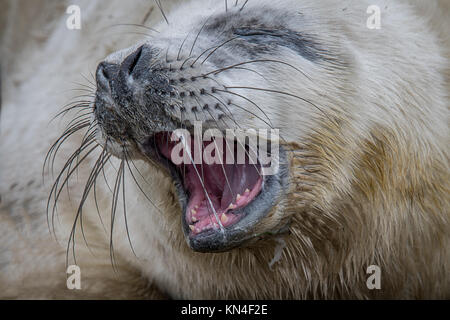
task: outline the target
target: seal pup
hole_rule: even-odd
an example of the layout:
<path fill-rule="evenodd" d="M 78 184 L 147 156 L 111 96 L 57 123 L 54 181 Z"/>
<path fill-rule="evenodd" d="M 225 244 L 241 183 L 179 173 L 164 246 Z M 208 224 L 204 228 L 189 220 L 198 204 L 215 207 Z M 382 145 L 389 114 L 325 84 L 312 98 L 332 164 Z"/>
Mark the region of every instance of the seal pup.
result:
<path fill-rule="evenodd" d="M 304 1 L 245 1 L 224 10 L 222 1 L 193 1 L 171 12 L 163 23 L 156 27 L 157 33 L 107 57 L 96 67 L 94 100 L 69 111 L 87 110 L 69 131 L 79 141 L 64 143 L 56 153 L 55 164 L 64 173 L 46 191 L 51 194 L 49 224 L 59 221 L 54 230 L 62 243 L 68 243 L 68 263 L 76 263 L 89 277 L 79 295 L 196 298 L 442 298 L 448 296 L 449 219 L 448 212 L 448 51 L 437 24 L 426 21 L 440 9 L 437 1 L 428 16 L 420 16 L 412 1 L 376 2 L 382 10 L 382 31 L 371 31 L 366 25 L 368 2 Z M 184 176 L 168 160 L 167 135 L 180 127 L 190 129 L 194 121 L 220 131 L 230 128 L 280 129 L 280 171 L 262 180 L 250 167 L 234 177 L 208 167 L 199 187 L 192 166 Z M 70 295 L 50 289 L 65 283 L 56 277 L 44 280 L 28 295 Z M 376 265 L 382 271 L 381 289 L 371 290 L 367 284 L 367 266 Z M 208 211 L 207 194 L 216 212 L 232 206 L 224 218 L 233 219 L 229 225 L 214 226 L 215 217 Z M 53 261 L 65 257 L 65 249 L 31 255 Z M 239 212 L 233 211 L 240 195 L 257 188 Z M 39 280 L 23 281 L 25 274 L 34 279 L 37 273 L 20 271 L 16 279 L 31 286 Z M 61 268 L 55 263 L 45 267 L 41 262 L 35 272 L 48 275 L 50 268 Z M 42 149 L 33 139 L 23 145 L 43 156 Z M 8 279 L 10 296 L 17 295 L 19 284 Z M 112 277 L 105 268 L 111 261 L 121 277 Z M 6 149 L 17 160 L 21 153 L 9 143 Z M 78 179 L 86 183 L 65 182 L 78 168 Z M 17 240 L 6 247 L 15 255 L 21 242 Z M 195 218 L 196 209 L 207 209 L 203 217 Z M 23 205 L 25 191 L 14 193 Z M 40 199 L 34 206 L 45 210 L 45 201 Z M 32 233 L 39 234 L 47 227 L 41 224 Z M 9 160 L 3 168 L 17 168 Z M 25 126 L 31 115 L 19 119 Z M 205 198 L 192 197 L 206 190 Z M 56 196 L 58 212 L 52 210 Z M 70 197 L 63 191 L 68 184 Z M 225 182 L 219 188 L 213 181 Z M 196 224 L 205 223 L 199 231 Z M 11 188 L 15 185 L 1 182 Z"/>

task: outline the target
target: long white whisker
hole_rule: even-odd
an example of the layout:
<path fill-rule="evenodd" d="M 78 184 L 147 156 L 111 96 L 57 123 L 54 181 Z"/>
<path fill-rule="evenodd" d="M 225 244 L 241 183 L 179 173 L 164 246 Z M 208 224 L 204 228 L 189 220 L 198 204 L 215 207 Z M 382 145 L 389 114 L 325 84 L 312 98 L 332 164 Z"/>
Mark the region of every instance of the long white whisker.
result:
<path fill-rule="evenodd" d="M 203 189 L 207 198 L 208 202 L 212 209 L 214 215 L 220 227 L 222 233 L 224 237 L 226 237 L 224 228 L 220 220 L 212 202 L 209 196 L 206 188 L 203 181 L 200 176 L 196 167 L 193 159 L 189 149 L 190 148 L 187 144 L 185 138 L 181 134 L 180 139 L 180 140 L 183 144 L 184 148 L 184 150 L 188 155 L 195 171 L 201 183 Z"/>

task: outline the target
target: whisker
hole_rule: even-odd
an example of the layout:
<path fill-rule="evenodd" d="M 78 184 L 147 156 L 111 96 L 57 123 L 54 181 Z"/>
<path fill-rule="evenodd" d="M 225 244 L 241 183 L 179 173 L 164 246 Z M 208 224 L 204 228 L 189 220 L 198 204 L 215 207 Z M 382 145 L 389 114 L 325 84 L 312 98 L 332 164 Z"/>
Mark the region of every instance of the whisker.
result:
<path fill-rule="evenodd" d="M 262 108 L 260 107 L 254 102 L 250 99 L 244 96 L 228 90 L 229 88 L 233 88 L 231 87 L 226 87 L 227 90 L 216 89 L 216 91 L 217 91 L 234 95 L 239 97 L 249 102 L 260 110 L 263 114 L 268 120 L 270 124 L 270 127 L 273 128 L 273 124 L 272 124 L 271 120 Z"/>
<path fill-rule="evenodd" d="M 110 26 L 110 27 L 125 26 L 130 26 L 142 28 L 147 30 L 152 31 L 156 33 L 161 33 L 158 30 L 144 25 L 131 23 L 123 23 L 119 24 L 115 24 Z"/>
<path fill-rule="evenodd" d="M 235 196 L 230 184 L 229 181 L 224 165 L 224 159 L 220 159 L 221 165 L 222 170 L 226 180 L 227 185 L 234 199 Z M 208 108 L 207 110 L 208 112 L 215 122 L 217 127 L 219 127 L 217 121 L 213 116 L 209 110 Z M 226 139 L 224 139 L 227 147 L 231 154 L 232 150 L 230 148 Z M 218 146 L 215 140 L 216 139 L 212 139 L 214 142 L 216 150 L 218 150 Z"/>
<path fill-rule="evenodd" d="M 95 96 L 94 92 L 90 89 L 82 88 L 75 88 L 67 90 L 70 92 L 71 91 L 76 91 L 87 92 L 91 94 L 93 96 Z"/>
<path fill-rule="evenodd" d="M 66 128 L 70 128 L 73 125 L 75 125 L 80 122 L 85 121 L 89 121 L 89 116 L 92 115 L 92 111 L 86 112 L 80 115 L 79 113 L 84 111 L 83 110 L 79 110 L 76 115 L 66 126 Z"/>
<path fill-rule="evenodd" d="M 236 140 L 241 146 L 242 147 L 249 158 L 250 160 L 250 155 L 243 144 L 238 140 L 240 139 L 236 139 Z M 210 115 L 214 120 L 217 126 L 218 128 L 219 126 L 216 120 L 212 114 L 210 113 L 208 109 L 207 110 Z M 260 176 L 261 176 L 261 174 L 256 165 L 257 164 L 253 164 L 254 167 Z M 227 146 L 229 151 L 231 152 L 231 150 L 228 145 L 227 141 L 225 138 L 225 142 Z M 235 121 L 234 121 L 238 128 L 242 129 L 242 127 Z M 233 194 L 233 192 L 230 186 L 230 190 Z M 251 150 L 254 152 L 255 152 L 253 149 Z M 216 147 L 217 150 L 217 145 L 215 145 Z M 226 177 L 225 171 L 224 174 Z M 221 99 L 216 98 L 219 100 Z M 235 137 L 237 138 L 236 134 Z M 251 148 L 250 145 L 249 148 Z M 255 154 L 257 154 L 256 152 Z M 224 168 L 223 170 L 225 170 Z"/>
<path fill-rule="evenodd" d="M 114 34 L 117 35 L 134 35 L 143 36 L 147 38 L 151 39 L 155 36 L 154 35 L 142 32 L 134 31 L 125 31 L 121 32 L 118 32 Z"/>
<path fill-rule="evenodd" d="M 226 181 L 231 192 L 233 193 L 233 191 L 228 180 L 225 169 L 223 165 L 223 160 L 221 159 L 222 160 L 221 163 L 223 172 L 226 179 Z M 203 113 L 206 114 L 205 113 L 204 108 L 201 108 L 201 104 L 197 97 L 195 95 L 194 97 L 197 103 L 202 110 Z M 209 110 L 209 108 L 206 108 L 211 117 L 215 122 L 217 126 L 218 127 L 219 127 L 217 121 L 213 116 Z M 204 180 L 204 175 L 203 160 L 201 163 L 201 169 L 202 177 Z M 218 148 L 217 144 L 214 139 L 214 142 L 216 150 L 218 150 Z M 228 147 L 228 145 L 226 139 L 225 141 Z M 206 115 L 205 115 L 205 119 L 207 118 Z M 196 118 L 197 120 L 197 117 Z"/>
<path fill-rule="evenodd" d="M 110 257 L 112 266 L 114 271 L 117 272 L 116 269 L 117 270 L 115 266 L 115 256 L 113 242 L 113 234 L 115 217 L 116 209 L 117 209 L 118 193 L 120 189 L 121 181 L 121 170 L 122 172 L 124 166 L 124 162 L 122 158 L 122 160 L 118 170 L 114 187 L 112 202 L 111 207 L 111 219 L 110 240 Z"/>
<path fill-rule="evenodd" d="M 166 64 L 169 64 L 170 62 L 169 58 L 168 55 L 169 57 L 170 44 L 169 44 L 166 51 L 165 56 L 165 60 Z"/>
<path fill-rule="evenodd" d="M 102 173 L 105 183 L 107 186 L 110 192 L 113 193 L 113 192 L 110 186 L 106 177 L 105 170 L 104 172 L 104 167 L 102 167 Z M 110 140 L 106 140 L 105 144 L 104 145 L 104 149 L 108 148 L 107 147 L 108 141 Z M 109 158 L 104 162 L 109 162 L 110 158 L 109 156 Z"/>
<path fill-rule="evenodd" d="M 42 173 L 44 179 L 45 173 L 45 169 L 48 162 L 49 168 L 49 170 L 53 172 L 53 165 L 56 155 L 57 152 L 63 143 L 72 135 L 78 131 L 90 125 L 87 121 L 65 131 L 54 143 L 50 148 L 44 160 L 43 170 Z M 52 156 L 53 154 L 53 158 L 51 162 L 51 167 L 49 161 Z"/>
<path fill-rule="evenodd" d="M 247 71 L 252 72 L 258 75 L 266 81 L 270 81 L 260 73 L 254 70 L 249 68 L 239 67 L 235 67 L 231 70 L 243 70 Z"/>
<path fill-rule="evenodd" d="M 199 37 L 204 28 L 211 17 L 210 15 L 205 21 L 197 34 L 194 40 L 189 53 L 189 56 L 192 56 L 192 53 Z"/>
<path fill-rule="evenodd" d="M 177 58 L 177 59 L 175 60 L 180 61 L 180 57 L 182 49 L 186 41 L 190 34 L 190 32 L 188 32 L 186 36 L 183 40 L 180 46 L 178 51 Z"/>
<path fill-rule="evenodd" d="M 66 265 L 68 265 L 68 257 L 70 250 L 70 244 L 72 241 L 72 247 L 73 257 L 76 265 L 75 246 L 75 232 L 78 219 L 79 215 L 77 214 L 69 236 L 66 253 Z M 65 184 L 68 180 L 71 175 L 71 173 L 64 181 L 59 189 L 58 193 L 55 197 L 52 214 L 52 221 L 53 231 L 56 235 L 54 228 L 54 224 L 53 221 L 56 208 L 56 204 L 58 200 L 60 194 Z M 89 150 L 78 164 L 71 170 L 72 174 L 80 164 L 100 145 L 97 144 Z M 58 178 L 51 190 L 47 204 L 47 213 L 49 209 L 49 202 L 52 196 L 53 190 L 57 191 L 58 187 L 58 182 L 60 177 Z M 69 159 L 65 167 L 73 160 Z M 64 167 L 60 174 L 64 173 L 65 169 Z M 75 154 L 69 158 L 75 158 Z M 84 150 L 87 146 L 83 146 L 83 150 Z M 77 152 L 81 152 L 82 150 L 78 150 Z"/>
<path fill-rule="evenodd" d="M 81 72 L 81 75 L 87 82 L 93 86 L 94 87 L 91 87 L 87 85 L 82 85 L 90 89 L 92 89 L 92 92 L 95 92 L 96 87 L 96 83 L 93 82 L 87 77 L 83 74 Z M 91 72 L 91 74 L 95 82 L 95 79 L 92 74 Z"/>
<path fill-rule="evenodd" d="M 242 7 L 241 7 L 239 11 L 242 11 L 245 7 L 249 0 L 246 0 Z"/>
<path fill-rule="evenodd" d="M 86 238 L 83 226 L 83 210 L 84 204 L 86 201 L 94 183 L 96 180 L 100 171 L 99 169 L 102 165 L 103 161 L 103 151 L 102 151 L 96 161 L 90 173 L 84 189 L 82 197 L 79 203 L 79 207 L 78 207 L 76 219 L 77 219 L 79 215 L 80 222 L 80 226 L 82 234 L 82 236 L 86 245 L 91 253 L 93 254 L 92 250 L 91 250 Z"/>
<path fill-rule="evenodd" d="M 94 139 L 97 133 L 97 128 L 93 127 L 94 123 L 91 123 L 90 126 L 86 132 L 82 139 L 81 145 L 82 145 L 87 141 L 95 140 Z M 79 159 L 79 154 L 77 157 L 77 164 Z M 93 132 L 89 132 L 93 129 L 95 130 Z M 78 176 L 78 170 L 77 172 L 77 178 Z"/>
<path fill-rule="evenodd" d="M 123 209 L 124 219 L 126 230 L 128 240 L 132 251 L 135 257 L 137 257 L 133 246 L 132 243 L 129 231 L 127 216 L 126 210 L 125 193 L 125 170 L 122 169 L 122 195 Z M 126 153 L 124 152 L 125 155 L 123 160 L 121 161 L 124 162 L 128 162 L 127 158 L 126 157 Z M 125 148 L 122 149 L 125 151 Z"/>
<path fill-rule="evenodd" d="M 236 125 L 237 125 L 237 122 L 236 122 L 233 114 L 229 109 L 227 105 L 220 99 L 214 95 L 213 94 L 205 93 L 206 95 L 211 96 L 211 97 L 219 102 L 219 104 L 222 104 L 229 113 L 231 116 L 231 117 Z"/>
<path fill-rule="evenodd" d="M 239 63 L 229 66 L 221 68 L 215 70 L 199 76 L 193 78 L 198 78 L 212 74 L 216 74 L 216 75 L 220 73 L 231 69 L 238 66 L 255 63 L 268 63 L 266 62 L 282 64 L 288 66 L 293 69 L 297 71 L 307 78 L 312 81 L 311 78 L 302 71 L 296 67 L 289 63 L 283 61 L 271 59 L 259 59 L 255 60 L 252 60 Z"/>
<path fill-rule="evenodd" d="M 225 41 L 218 45 L 215 45 L 206 49 L 199 55 L 197 57 L 193 62 L 191 65 L 191 67 L 193 67 L 201 57 L 209 51 L 215 49 L 215 48 L 223 46 L 228 40 Z M 225 31 L 222 32 L 222 33 L 217 36 L 217 38 L 221 38 L 220 37 Z M 191 57 L 192 53 L 192 51 L 190 54 Z"/>
<path fill-rule="evenodd" d="M 105 234 L 107 234 L 107 231 L 102 218 L 101 215 L 98 204 L 97 197 L 96 187 L 97 179 L 95 179 L 94 182 L 93 189 L 95 205 L 96 206 L 97 214 L 99 218 Z M 105 164 L 109 159 L 112 156 L 107 154 L 105 148 L 102 152 L 104 155 L 102 160 L 101 169 L 100 167 L 99 171 L 102 171 Z"/>
<path fill-rule="evenodd" d="M 230 101 L 229 100 L 228 104 L 239 108 L 244 111 L 249 113 L 269 126 L 270 129 L 275 129 L 272 125 L 259 116 L 243 107 L 234 103 Z M 231 120 L 240 128 L 242 127 L 236 122 L 236 121 L 233 114 L 232 113 L 224 102 L 214 95 L 210 94 L 208 94 L 220 102 L 226 108 L 228 112 L 231 116 L 225 113 L 222 113 Z M 287 143 L 285 139 L 280 134 L 280 137 L 283 141 Z M 215 89 L 219 92 L 221 90 Z"/>
<path fill-rule="evenodd" d="M 315 104 L 313 103 L 309 100 L 296 95 L 291 93 L 276 90 L 270 89 L 261 88 L 249 87 L 241 86 L 243 87 L 237 86 L 229 86 L 231 87 L 226 87 L 227 91 L 229 89 L 244 89 L 260 91 L 280 94 L 296 98 L 305 102 L 311 105 L 317 109 L 323 114 L 331 121 L 332 121 L 326 113 L 319 107 Z"/>
<path fill-rule="evenodd" d="M 70 103 L 65 105 L 62 110 L 55 115 L 50 121 L 50 123 L 56 119 L 58 117 L 64 114 L 64 115 L 68 113 L 70 111 L 75 109 L 79 109 L 83 110 L 87 109 L 92 108 L 91 104 L 94 102 L 86 100 L 81 100 L 79 101 L 72 102 Z"/>
<path fill-rule="evenodd" d="M 192 164 L 195 164 L 191 167 L 193 167 L 200 181 L 203 190 L 208 201 L 209 205 L 211 208 L 223 235 L 225 238 L 224 228 L 218 215 L 215 209 L 211 199 L 204 184 L 204 182 L 201 178 L 200 174 L 199 174 L 192 156 L 188 150 L 189 150 L 185 140 L 183 136 L 180 136 L 180 140 L 183 144 L 184 146 L 184 150 L 188 155 Z"/>
<path fill-rule="evenodd" d="M 235 37 L 230 39 L 229 39 L 221 44 L 222 45 L 217 46 L 213 51 L 208 54 L 206 58 L 202 61 L 201 65 L 202 65 L 219 49 L 228 43 L 239 38 L 240 37 Z"/>
<path fill-rule="evenodd" d="M 97 86 L 88 79 L 83 76 L 85 75 L 81 74 L 82 77 L 85 78 L 86 81 L 88 81 L 89 84 L 92 84 L 92 88 L 90 85 L 84 84 L 77 82 L 70 82 L 72 83 L 79 86 L 84 87 L 90 90 L 92 91 L 90 92 L 94 92 L 96 87 Z"/>
<path fill-rule="evenodd" d="M 163 214 L 161 210 L 159 208 L 147 195 L 143 190 L 132 171 L 131 167 L 130 167 L 128 162 L 126 162 L 126 164 L 132 177 L 136 184 L 139 189 L 146 199 L 158 210 L 160 214 Z M 138 172 L 142 177 L 146 183 L 148 183 L 143 177 L 140 172 L 137 168 L 132 160 L 130 159 L 131 162 L 133 166 Z"/>
<path fill-rule="evenodd" d="M 59 150 L 65 141 L 74 134 L 78 132 L 80 130 L 84 128 L 89 126 L 90 124 L 88 120 L 81 122 L 74 127 L 69 129 L 62 135 L 61 136 L 55 144 L 56 148 L 51 152 L 53 152 L 51 162 L 50 168 L 52 173 L 53 173 L 54 164 L 56 157 L 57 154 Z"/>
<path fill-rule="evenodd" d="M 169 26 L 169 22 L 168 20 L 161 4 L 160 0 L 154 0 L 160 10 L 160 11 L 162 14 L 164 18 L 164 19 Z"/>
<path fill-rule="evenodd" d="M 59 182 L 62 176 L 66 170 L 78 154 L 82 152 L 95 142 L 93 140 L 85 145 L 77 149 L 69 158 L 63 168 L 60 172 L 53 185 L 50 191 L 49 196 L 47 202 L 47 209 L 46 207 L 47 215 L 47 221 L 50 229 L 49 217 L 48 214 L 50 210 L 50 203 L 53 196 L 53 200 L 54 199 L 52 208 L 51 223 L 52 228 L 51 228 L 56 236 L 54 228 L 54 218 L 56 213 L 57 203 L 61 193 L 65 185 L 73 173 L 78 167 L 87 157 L 90 154 L 99 146 L 97 144 L 89 150 L 83 157 L 75 166 L 75 167 L 70 170 L 70 172 L 63 181 L 62 185 L 59 187 Z"/>

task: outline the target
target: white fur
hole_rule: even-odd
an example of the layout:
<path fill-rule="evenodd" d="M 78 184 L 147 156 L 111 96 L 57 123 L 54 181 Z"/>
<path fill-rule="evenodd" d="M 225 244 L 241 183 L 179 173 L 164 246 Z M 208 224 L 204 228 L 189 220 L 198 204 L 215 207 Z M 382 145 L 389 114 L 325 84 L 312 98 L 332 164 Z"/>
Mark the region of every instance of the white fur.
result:
<path fill-rule="evenodd" d="M 65 4 L 51 5 L 36 1 L 24 9 L 12 0 L 8 5 L 6 27 L 2 40 L 3 80 L 3 101 L 0 130 L 0 192 L 2 199 L 0 210 L 0 284 L 3 297 L 146 297 L 145 282 L 153 283 L 174 298 L 259 297 L 255 289 L 226 289 L 214 264 L 219 259 L 216 254 L 207 255 L 191 252 L 180 238 L 181 228 L 178 205 L 171 198 L 169 191 L 174 189 L 170 179 L 142 161 L 135 161 L 146 181 L 137 175 L 142 187 L 159 209 L 150 204 L 134 184 L 130 176 L 126 180 L 128 224 L 137 258 L 131 252 L 121 211 L 123 205 L 120 196 L 114 232 L 114 247 L 120 271 L 118 276 L 112 273 L 109 260 L 110 192 L 102 177 L 97 187 L 100 210 L 106 229 L 106 234 L 99 222 L 94 202 L 90 199 L 84 209 L 84 220 L 88 241 L 97 257 L 90 256 L 78 228 L 76 243 L 77 262 L 81 268 L 85 286 L 81 292 L 71 292 L 65 288 L 65 247 L 85 181 L 96 157 L 92 156 L 70 183 L 70 200 L 65 193 L 58 206 L 57 235 L 60 246 L 50 237 L 46 220 L 46 200 L 53 180 L 50 172 L 45 171 L 45 184 L 41 183 L 41 172 L 45 154 L 70 119 L 49 121 L 77 92 L 68 91 L 81 82 L 90 85 L 81 75 L 89 79 L 97 64 L 109 55 L 109 60 L 120 60 L 133 49 L 117 51 L 146 41 L 151 44 L 159 42 L 123 31 L 150 32 L 140 28 L 109 27 L 119 23 L 140 23 L 152 4 L 142 1 L 78 1 L 82 14 L 82 31 L 71 31 L 65 28 Z M 413 1 L 377 1 L 249 0 L 246 10 L 268 4 L 302 12 L 301 28 L 307 33 L 313 34 L 348 66 L 341 71 L 331 70 L 305 60 L 301 62 L 300 68 L 311 80 L 284 66 L 260 65 L 257 70 L 270 75 L 269 82 L 286 92 L 301 92 L 303 97 L 324 108 L 331 114 L 344 114 L 347 121 L 341 131 L 347 133 L 349 151 L 341 161 L 343 171 L 333 177 L 333 183 L 345 189 L 354 178 L 354 162 L 358 143 L 370 137 L 372 128 L 394 128 L 409 149 L 421 157 L 427 154 L 440 154 L 440 159 L 448 159 L 449 125 L 447 76 L 449 52 L 444 39 L 439 38 L 445 25 L 436 22 L 438 1 L 432 2 L 427 10 L 418 10 Z M 266 93 L 245 91 L 247 95 L 263 108 L 276 127 L 286 128 L 283 139 L 301 142 L 315 131 L 318 118 L 323 120 L 323 114 L 306 102 L 290 97 Z M 169 27 L 164 23 L 157 8 L 150 14 L 149 22 L 162 32 L 157 36 L 171 38 L 178 44 L 196 24 L 192 14 L 207 17 L 216 11 L 223 11 L 223 1 L 210 0 L 177 5 L 184 1 L 164 1 L 167 12 L 174 6 Z M 262 80 L 256 75 L 244 73 L 224 74 L 220 80 L 233 86 L 258 84 Z M 366 29 L 366 7 L 377 3 L 382 9 L 382 30 Z M 56 158 L 55 173 L 61 168 L 68 156 L 81 141 L 82 134 L 64 145 Z M 243 126 L 265 126 L 262 122 L 251 118 L 240 109 L 232 109 Z M 298 57 L 287 49 L 283 53 L 283 60 L 298 65 Z M 112 165 L 106 168 L 109 185 L 113 186 L 116 171 Z M 290 289 L 295 297 L 307 297 L 309 288 Z M 48 13 L 28 19 L 27 14 L 37 8 Z M 448 230 L 448 211 L 440 217 L 444 230 Z M 433 263 L 442 264 L 449 262 L 448 251 Z M 242 274 L 236 269 L 236 279 L 251 278 L 250 274 Z M 258 265 L 258 256 L 242 264 Z M 323 196 L 333 206 L 334 193 Z M 309 279 L 298 268 L 300 274 L 292 279 Z M 261 296 L 269 296 L 271 290 L 261 289 Z M 444 234 L 441 241 L 448 244 L 448 237 Z M 287 21 L 297 27 L 298 21 Z M 270 247 L 269 258 L 275 251 Z M 18 29 L 31 32 L 16 33 Z M 116 170 L 119 161 L 113 160 Z M 406 288 L 403 297 L 409 297 Z"/>

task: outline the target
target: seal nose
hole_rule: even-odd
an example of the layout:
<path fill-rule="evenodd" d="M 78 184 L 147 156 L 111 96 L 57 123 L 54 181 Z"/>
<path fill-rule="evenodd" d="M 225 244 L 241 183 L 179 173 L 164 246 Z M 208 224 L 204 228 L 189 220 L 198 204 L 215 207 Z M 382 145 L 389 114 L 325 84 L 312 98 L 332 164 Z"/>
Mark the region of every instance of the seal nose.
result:
<path fill-rule="evenodd" d="M 142 45 L 128 56 L 119 64 L 111 63 L 104 61 L 100 63 L 97 68 L 96 74 L 97 88 L 108 93 L 112 91 L 117 91 L 123 93 L 129 90 L 130 88 L 129 78 L 138 79 L 145 77 L 148 72 L 151 56 L 151 50 L 147 45 Z"/>

